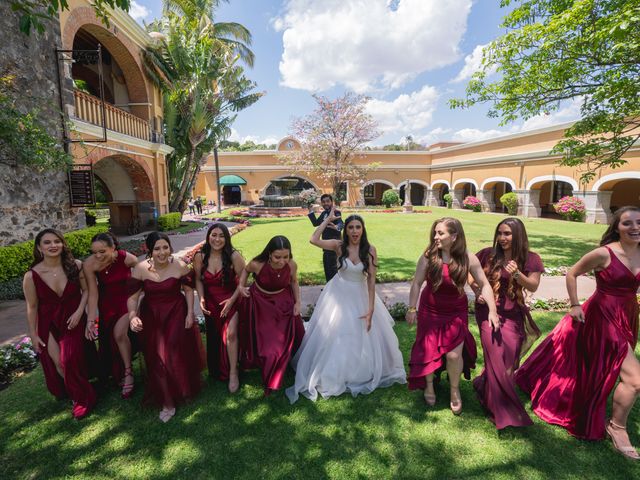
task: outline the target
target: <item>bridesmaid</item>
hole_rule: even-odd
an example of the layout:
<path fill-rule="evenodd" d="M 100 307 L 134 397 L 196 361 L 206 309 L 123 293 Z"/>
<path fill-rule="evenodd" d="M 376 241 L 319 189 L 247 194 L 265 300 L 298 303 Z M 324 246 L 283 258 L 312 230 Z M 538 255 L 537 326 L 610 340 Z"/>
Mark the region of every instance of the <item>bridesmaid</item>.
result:
<path fill-rule="evenodd" d="M 467 251 L 465 236 L 461 223 L 457 219 L 447 217 L 434 221 L 430 233 L 430 244 L 419 260 L 411 287 L 409 307 L 405 320 L 410 324 L 418 323 L 416 340 L 413 346 L 410 359 L 409 389 L 424 389 L 424 400 L 430 407 L 436 404 L 434 377 L 446 368 L 450 385 L 450 408 L 455 415 L 462 413 L 462 403 L 459 387 L 460 374 L 464 372 L 465 378 L 470 379 L 470 369 L 475 368 L 476 350 L 475 341 L 468 328 L 468 302 L 464 288 L 470 273 L 485 297 L 489 310 L 488 319 L 495 330 L 499 325 L 493 293 L 477 258 Z M 427 284 L 420 296 L 419 309 L 416 308 L 420 288 L 426 279 Z"/>
<path fill-rule="evenodd" d="M 197 395 L 201 388 L 201 372 L 204 367 L 204 353 L 198 328 L 194 318 L 193 308 L 194 298 L 192 286 L 192 275 L 184 262 L 173 258 L 169 237 L 165 233 L 151 232 L 145 240 L 149 257 L 147 261 L 137 264 L 132 275 L 132 280 L 136 280 L 138 290 L 129 297 L 128 303 L 130 326 L 134 332 L 140 332 L 148 375 L 145 392 L 145 402 L 163 407 L 159 415 L 160 421 L 167 422 L 174 416 L 176 405 Z M 138 300 L 141 290 L 144 296 L 138 309 Z"/>
<path fill-rule="evenodd" d="M 481 403 L 499 430 L 509 426 L 524 426 L 531 425 L 532 421 L 524 409 L 516 391 L 513 373 L 518 366 L 519 361 L 540 334 L 525 304 L 525 290 L 535 292 L 539 286 L 541 274 L 544 270 L 540 257 L 529 250 L 528 239 L 524 224 L 518 218 L 506 218 L 499 223 L 495 231 L 493 245 L 478 252 L 477 256 L 497 298 L 497 311 L 500 322 L 500 330 L 493 331 L 488 319 L 489 310 L 480 288 L 473 282 L 472 287 L 476 295 L 475 316 L 479 327 L 484 356 L 485 367 L 481 375 L 473 380 L 473 384 Z"/>
<path fill-rule="evenodd" d="M 238 365 L 238 324 L 239 318 L 238 305 L 230 306 L 230 300 L 237 288 L 238 279 L 245 267 L 245 262 L 241 254 L 233 248 L 228 228 L 223 223 L 215 223 L 208 229 L 203 249 L 194 256 L 194 267 L 196 287 L 200 301 L 200 307 L 205 315 L 207 343 L 207 362 L 209 374 L 223 381 L 228 381 L 228 390 L 234 394 L 239 388 Z"/>
<path fill-rule="evenodd" d="M 60 398 L 68 395 L 73 402 L 72 414 L 78 420 L 89 414 L 96 402 L 95 392 L 88 380 L 88 372 L 86 354 L 88 343 L 84 336 L 86 317 L 84 312 L 88 295 L 81 262 L 74 259 L 64 237 L 59 231 L 47 228 L 37 234 L 34 244 L 34 260 L 29 271 L 25 274 L 23 284 L 27 308 L 27 318 L 30 335 L 34 349 L 39 355 L 48 389 L 55 397 Z"/>
<path fill-rule="evenodd" d="M 629 206 L 618 209 L 614 214 L 612 221 L 602 238 L 599 247 L 583 256 L 568 272 L 566 278 L 567 288 L 572 306 L 568 315 L 564 317 L 515 374 L 516 383 L 531 396 L 533 410 L 544 421 L 564 427 L 571 434 L 581 439 L 600 440 L 607 434 L 618 451 L 629 458 L 639 460 L 640 456 L 631 444 L 626 428 L 628 416 L 640 391 L 640 363 L 634 354 L 638 333 L 638 318 L 639 312 L 636 294 L 640 284 L 640 207 Z M 577 277 L 591 270 L 595 270 L 596 291 L 583 305 L 579 304 L 577 293 Z M 607 397 L 614 389 L 611 419 L 606 420 Z"/>
<path fill-rule="evenodd" d="M 299 347 L 304 335 L 304 328 L 300 314 L 300 290 L 297 278 L 297 265 L 293 259 L 289 240 L 283 236 L 275 236 L 268 243 L 262 252 L 248 263 L 240 278 L 237 293 L 249 298 L 249 317 L 246 365 L 261 368 L 265 396 L 280 388 L 288 363 Z M 253 275 L 254 281 L 250 288 L 245 287 L 249 273 Z M 234 298 L 228 304 L 230 309 L 236 299 Z"/>
<path fill-rule="evenodd" d="M 92 254 L 84 263 L 83 268 L 89 289 L 88 306 L 88 317 L 86 331 L 87 338 L 91 340 L 99 339 L 99 356 L 101 378 L 108 378 L 109 374 L 122 386 L 121 397 L 125 399 L 130 398 L 134 389 L 134 379 L 132 371 L 132 346 L 129 336 L 129 322 L 127 314 L 128 282 L 131 276 L 131 270 L 138 262 L 134 255 L 118 248 L 118 241 L 111 232 L 97 234 L 93 237 L 91 245 Z M 94 327 L 99 313 L 98 332 Z"/>

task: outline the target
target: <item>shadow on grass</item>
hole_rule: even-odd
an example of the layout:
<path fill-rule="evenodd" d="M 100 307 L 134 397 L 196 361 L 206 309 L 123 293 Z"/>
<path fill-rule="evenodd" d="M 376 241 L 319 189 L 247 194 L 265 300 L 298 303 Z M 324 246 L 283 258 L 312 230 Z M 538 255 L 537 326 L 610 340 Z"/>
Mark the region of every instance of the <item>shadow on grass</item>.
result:
<path fill-rule="evenodd" d="M 228 395 L 225 384 L 208 379 L 202 393 L 194 402 L 179 408 L 176 417 L 167 424 L 160 424 L 155 410 L 144 410 L 140 407 L 141 387 L 130 401 L 120 400 L 116 391 L 108 392 L 90 417 L 80 422 L 71 420 L 68 403 L 55 401 L 46 393 L 41 372 L 37 370 L 0 393 L 0 475 L 4 478 L 58 478 L 65 477 L 174 479 L 179 478 L 410 478 L 433 479 L 460 478 L 638 478 L 639 468 L 616 454 L 607 442 L 583 442 L 570 437 L 563 429 L 547 425 L 536 419 L 533 427 L 498 432 L 486 418 L 474 395 L 470 382 L 461 382 L 465 413 L 455 418 L 449 411 L 447 381 L 438 390 L 438 404 L 432 409 L 425 409 L 421 392 L 408 392 L 406 386 L 397 385 L 354 399 L 347 395 L 313 403 L 304 398 L 291 406 L 281 390 L 266 398 L 262 396 L 259 374 L 254 371 L 243 374 L 240 393 Z M 406 362 L 416 329 L 402 322 L 395 327 Z M 545 333 L 557 323 L 559 314 L 546 314 L 537 319 Z M 638 441 L 639 414 L 635 410 L 630 421 L 632 440 Z M 291 371 L 283 383 L 287 386 L 293 383 Z M 481 359 L 475 374 L 480 373 Z M 141 386 L 139 371 L 136 379 Z"/>
<path fill-rule="evenodd" d="M 530 249 L 540 255 L 544 263 L 554 266 L 570 266 L 577 262 L 583 255 L 597 247 L 597 243 L 590 243 L 583 240 L 573 239 L 569 237 L 534 234 L 528 234 Z"/>

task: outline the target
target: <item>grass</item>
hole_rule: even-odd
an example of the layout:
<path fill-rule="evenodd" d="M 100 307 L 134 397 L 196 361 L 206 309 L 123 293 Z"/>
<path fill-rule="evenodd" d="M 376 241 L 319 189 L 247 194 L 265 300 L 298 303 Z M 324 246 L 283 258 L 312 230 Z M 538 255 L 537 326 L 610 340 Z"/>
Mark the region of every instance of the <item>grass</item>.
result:
<path fill-rule="evenodd" d="M 171 234 L 180 233 L 187 233 L 204 227 L 206 224 L 202 222 L 190 221 L 183 221 L 178 228 L 172 229 L 163 233 Z"/>
<path fill-rule="evenodd" d="M 224 384 L 208 380 L 203 392 L 192 404 L 179 408 L 176 417 L 164 426 L 157 418 L 157 411 L 141 409 L 142 389 L 137 390 L 132 400 L 122 401 L 114 390 L 101 400 L 93 415 L 81 422 L 71 420 L 69 403 L 56 401 L 47 393 L 39 367 L 0 393 L 0 477 L 14 479 L 31 478 L 154 479 L 249 478 L 253 479 L 326 478 L 351 479 L 368 478 L 477 479 L 626 479 L 639 478 L 640 467 L 614 452 L 609 442 L 587 442 L 574 439 L 561 428 L 548 425 L 534 417 L 535 426 L 497 432 L 476 401 L 470 382 L 462 381 L 464 414 L 455 418 L 448 409 L 446 383 L 441 387 L 435 409 L 426 410 L 420 392 L 409 392 L 405 386 L 397 385 L 354 399 L 347 395 L 313 403 L 303 398 L 291 407 L 282 391 L 264 399 L 257 371 L 244 374 L 240 393 L 230 396 Z M 406 362 L 416 330 L 400 321 L 395 328 Z M 559 313 L 536 313 L 535 317 L 542 330 L 547 333 L 561 317 Z M 640 446 L 640 413 L 637 406 L 630 416 L 629 429 L 633 441 Z M 139 362 L 136 362 L 136 380 L 141 384 Z M 294 377 L 289 372 L 284 385 L 291 385 Z M 471 330 L 478 339 L 475 323 Z M 482 357 L 475 372 L 481 371 Z"/>
<path fill-rule="evenodd" d="M 412 278 L 417 259 L 427 246 L 427 235 L 433 221 L 444 216 L 452 216 L 460 219 L 464 227 L 469 249 L 474 252 L 491 245 L 496 224 L 506 215 L 476 213 L 462 210 L 439 208 L 429 208 L 433 213 L 409 214 L 393 214 L 362 212 L 365 221 L 370 242 L 376 246 L 379 258 L 378 281 L 403 281 Z M 287 236 L 291 242 L 294 257 L 299 266 L 301 284 L 324 283 L 321 251 L 309 245 L 308 241 L 314 229 L 306 217 L 287 218 L 264 218 L 250 219 L 254 226 L 233 237 L 234 246 L 243 252 L 245 258 L 250 259 L 261 251 L 272 236 L 280 234 Z M 546 266 L 551 267 L 573 265 L 583 254 L 596 247 L 606 226 L 545 219 L 522 219 L 527 228 L 531 249 L 539 254 Z M 342 214 L 345 218 L 352 211 L 346 211 Z"/>

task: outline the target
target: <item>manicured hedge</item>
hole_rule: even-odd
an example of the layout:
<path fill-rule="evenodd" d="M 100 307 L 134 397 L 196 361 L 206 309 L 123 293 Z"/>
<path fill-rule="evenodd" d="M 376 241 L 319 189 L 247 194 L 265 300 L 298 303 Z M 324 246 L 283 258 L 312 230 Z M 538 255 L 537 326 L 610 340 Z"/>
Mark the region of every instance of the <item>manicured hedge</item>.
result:
<path fill-rule="evenodd" d="M 0 282 L 5 282 L 16 277 L 20 277 L 28 270 L 30 265 L 33 260 L 33 255 L 34 241 L 25 242 L 0 248 Z M 106 225 L 101 225 L 70 232 L 66 233 L 64 236 L 72 252 L 75 257 L 81 259 L 90 254 L 91 238 L 98 233 L 107 231 Z"/>
<path fill-rule="evenodd" d="M 158 230 L 162 231 L 166 231 L 175 229 L 179 227 L 181 223 L 181 213 L 177 212 L 158 216 Z"/>

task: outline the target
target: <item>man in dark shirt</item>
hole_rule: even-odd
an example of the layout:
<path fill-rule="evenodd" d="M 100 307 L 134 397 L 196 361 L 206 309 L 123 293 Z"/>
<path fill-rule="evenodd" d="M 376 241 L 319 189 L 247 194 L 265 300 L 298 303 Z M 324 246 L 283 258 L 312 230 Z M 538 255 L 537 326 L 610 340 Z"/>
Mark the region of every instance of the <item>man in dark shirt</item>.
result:
<path fill-rule="evenodd" d="M 321 214 L 316 218 L 315 214 L 311 210 L 308 216 L 312 224 L 316 227 L 320 225 L 329 214 L 333 206 L 333 199 L 331 195 L 327 194 L 323 194 L 320 199 L 323 210 Z M 323 263 L 326 281 L 328 282 L 337 272 L 337 254 L 333 251 L 327 250 L 323 250 Z M 342 219 L 339 218 L 328 224 L 322 234 L 322 240 L 335 239 L 340 240 L 342 230 L 344 225 Z M 334 214 L 339 217 L 341 213 L 335 209 Z"/>

